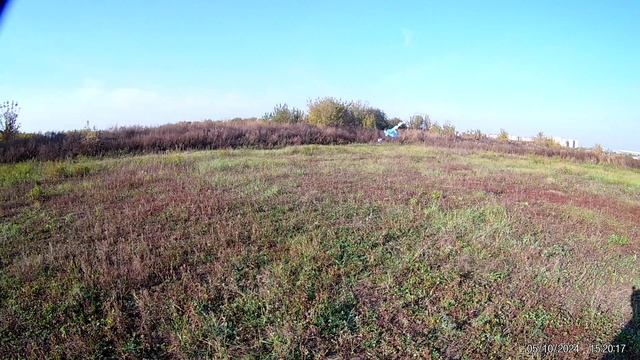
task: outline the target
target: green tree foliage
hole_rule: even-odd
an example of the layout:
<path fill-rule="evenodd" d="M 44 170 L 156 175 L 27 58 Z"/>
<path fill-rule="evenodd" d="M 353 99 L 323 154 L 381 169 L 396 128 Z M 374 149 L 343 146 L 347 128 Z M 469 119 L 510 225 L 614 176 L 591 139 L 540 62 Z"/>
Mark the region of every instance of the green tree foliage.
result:
<path fill-rule="evenodd" d="M 353 115 L 355 119 L 356 123 L 366 128 L 386 129 L 389 125 L 388 123 L 386 114 L 381 110 L 377 108 L 372 107 L 365 103 L 359 102 L 353 102 L 349 104 L 349 108 Z"/>
<path fill-rule="evenodd" d="M 426 115 L 415 115 L 410 118 L 410 128 L 415 129 L 426 130 L 427 132 L 430 128 L 432 124 L 430 117 L 428 114 L 424 114 Z"/>
<path fill-rule="evenodd" d="M 9 140 L 15 137 L 19 132 L 19 125 L 17 121 L 18 116 L 20 108 L 18 107 L 18 103 L 14 101 L 6 101 L 0 105 L 0 131 L 3 140 Z"/>
<path fill-rule="evenodd" d="M 388 125 L 389 127 L 393 127 L 397 125 L 403 121 L 400 118 L 396 117 L 394 117 L 388 121 Z"/>
<path fill-rule="evenodd" d="M 289 108 L 287 104 L 279 104 L 274 107 L 273 111 L 264 115 L 262 119 L 278 123 L 296 123 L 304 121 L 304 112 L 294 107 Z"/>
<path fill-rule="evenodd" d="M 341 100 L 330 97 L 326 97 L 309 101 L 308 120 L 310 124 L 323 127 L 330 126 L 351 126 L 358 125 L 349 104 Z"/>

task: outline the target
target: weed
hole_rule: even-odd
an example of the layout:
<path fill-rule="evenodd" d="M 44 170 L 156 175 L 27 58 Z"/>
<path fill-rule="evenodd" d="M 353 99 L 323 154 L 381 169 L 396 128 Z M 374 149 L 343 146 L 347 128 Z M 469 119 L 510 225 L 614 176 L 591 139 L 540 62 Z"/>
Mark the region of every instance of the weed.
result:
<path fill-rule="evenodd" d="M 616 234 L 614 234 L 609 237 L 608 242 L 609 244 L 622 246 L 623 245 L 627 245 L 631 242 L 627 236 Z"/>
<path fill-rule="evenodd" d="M 33 201 L 40 201 L 44 199 L 45 197 L 45 192 L 43 188 L 38 184 L 33 187 L 29 193 L 29 198 Z"/>

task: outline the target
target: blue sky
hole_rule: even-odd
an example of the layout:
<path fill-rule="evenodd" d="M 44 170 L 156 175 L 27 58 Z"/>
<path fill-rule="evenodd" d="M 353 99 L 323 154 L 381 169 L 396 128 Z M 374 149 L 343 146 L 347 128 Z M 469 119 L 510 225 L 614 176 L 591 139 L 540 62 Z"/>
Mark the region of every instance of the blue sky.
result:
<path fill-rule="evenodd" d="M 83 128 L 88 120 L 93 127 L 106 128 L 115 125 L 149 125 L 188 120 L 260 116 L 281 101 L 304 109 L 308 99 L 325 96 L 367 101 L 394 116 L 406 118 L 415 113 L 428 113 L 434 121 L 453 123 L 459 130 L 478 129 L 493 134 L 504 128 L 512 134 L 526 136 L 542 131 L 549 135 L 576 138 L 585 146 L 601 143 L 607 148 L 640 150 L 640 2 L 636 1 L 341 1 L 68 1 L 14 0 L 6 10 L 0 25 L 0 99 L 15 99 L 22 105 L 21 120 L 25 132 Z"/>

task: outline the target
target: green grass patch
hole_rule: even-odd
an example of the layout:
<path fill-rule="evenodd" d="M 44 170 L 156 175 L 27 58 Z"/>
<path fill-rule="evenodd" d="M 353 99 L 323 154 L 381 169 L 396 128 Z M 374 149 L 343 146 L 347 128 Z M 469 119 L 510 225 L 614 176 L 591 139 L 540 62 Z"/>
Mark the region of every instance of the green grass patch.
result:
<path fill-rule="evenodd" d="M 617 234 L 612 234 L 608 239 L 608 243 L 612 245 L 617 245 L 621 246 L 630 244 L 630 239 L 626 236 Z"/>

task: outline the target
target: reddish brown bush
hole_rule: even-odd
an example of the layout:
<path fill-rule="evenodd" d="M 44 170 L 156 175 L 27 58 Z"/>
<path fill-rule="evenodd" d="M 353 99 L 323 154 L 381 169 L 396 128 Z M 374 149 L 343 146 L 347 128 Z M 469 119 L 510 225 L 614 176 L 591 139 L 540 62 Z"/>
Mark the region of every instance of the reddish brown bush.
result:
<path fill-rule="evenodd" d="M 228 122 L 216 121 L 187 122 L 156 127 L 130 127 L 104 131 L 77 131 L 37 134 L 0 143 L 0 162 L 17 162 L 31 159 L 50 160 L 81 156 L 99 156 L 126 153 L 136 153 L 159 152 L 171 150 L 234 148 L 244 147 L 255 148 L 275 148 L 289 145 L 312 144 L 334 144 L 365 143 L 375 141 L 378 135 L 377 130 L 349 128 L 319 128 L 306 124 L 280 124 L 262 121 L 248 120 L 236 120 Z"/>

